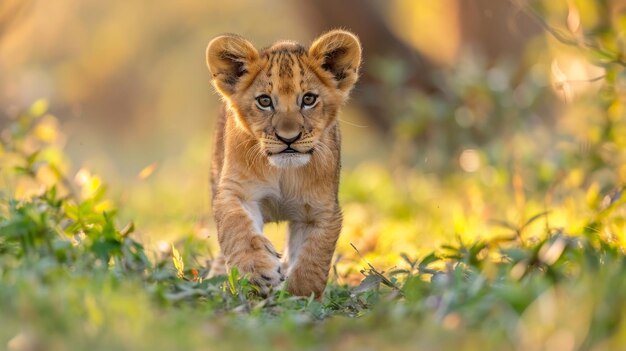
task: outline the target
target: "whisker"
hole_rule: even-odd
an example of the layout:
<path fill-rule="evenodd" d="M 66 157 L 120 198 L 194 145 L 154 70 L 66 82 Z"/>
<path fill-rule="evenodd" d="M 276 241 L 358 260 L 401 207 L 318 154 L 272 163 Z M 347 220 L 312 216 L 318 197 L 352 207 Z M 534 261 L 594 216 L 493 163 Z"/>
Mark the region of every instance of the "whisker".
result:
<path fill-rule="evenodd" d="M 369 126 L 367 125 L 360 125 L 350 122 L 347 121 L 340 118 L 338 118 L 339 121 L 355 127 L 362 128 L 369 128 Z"/>
<path fill-rule="evenodd" d="M 320 158 L 320 162 L 326 166 L 332 165 L 331 164 L 333 160 L 332 157 L 332 151 L 326 144 L 319 142 L 321 143 L 316 144 L 315 149 L 315 150 L 319 151 Z"/>

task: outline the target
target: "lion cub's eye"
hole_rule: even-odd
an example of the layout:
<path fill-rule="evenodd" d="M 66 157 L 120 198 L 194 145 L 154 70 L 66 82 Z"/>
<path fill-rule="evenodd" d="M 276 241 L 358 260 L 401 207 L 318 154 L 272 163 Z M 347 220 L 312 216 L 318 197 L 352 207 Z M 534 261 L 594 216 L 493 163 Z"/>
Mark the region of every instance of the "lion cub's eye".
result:
<path fill-rule="evenodd" d="M 308 93 L 304 95 L 302 99 L 302 104 L 301 108 L 306 109 L 304 108 L 309 108 L 313 106 L 317 100 L 317 95 L 310 93 Z"/>
<path fill-rule="evenodd" d="M 267 95 L 261 95 L 256 98 L 257 105 L 260 109 L 264 110 L 269 111 L 273 109 L 272 98 Z"/>

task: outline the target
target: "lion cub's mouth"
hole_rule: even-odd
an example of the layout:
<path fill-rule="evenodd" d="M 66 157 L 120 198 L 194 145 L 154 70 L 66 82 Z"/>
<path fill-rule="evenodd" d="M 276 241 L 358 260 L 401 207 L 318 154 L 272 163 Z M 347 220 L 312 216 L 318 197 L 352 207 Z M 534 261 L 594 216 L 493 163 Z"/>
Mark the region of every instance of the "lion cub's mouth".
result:
<path fill-rule="evenodd" d="M 266 155 L 270 156 L 285 154 L 301 154 L 303 155 L 312 154 L 314 150 L 312 147 L 311 149 L 304 151 L 299 151 L 289 146 L 279 152 L 274 152 L 268 151 Z"/>
<path fill-rule="evenodd" d="M 290 147 L 288 147 L 279 153 L 281 153 L 281 154 L 298 153 L 300 152 Z"/>
<path fill-rule="evenodd" d="M 274 154 L 270 153 L 268 157 L 270 164 L 278 168 L 295 168 L 303 166 L 307 164 L 311 159 L 312 149 L 305 152 L 301 152 L 297 150 L 290 147 L 288 147 L 280 152 Z"/>

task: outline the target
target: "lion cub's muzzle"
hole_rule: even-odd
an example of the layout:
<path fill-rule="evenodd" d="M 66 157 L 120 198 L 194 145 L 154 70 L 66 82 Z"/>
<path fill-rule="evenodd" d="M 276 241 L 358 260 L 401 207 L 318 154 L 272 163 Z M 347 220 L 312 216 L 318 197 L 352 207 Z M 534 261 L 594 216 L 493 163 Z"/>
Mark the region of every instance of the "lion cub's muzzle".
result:
<path fill-rule="evenodd" d="M 299 133 L 295 136 L 288 138 L 286 138 L 277 133 L 276 132 L 276 137 L 281 141 L 286 144 L 286 148 L 282 151 L 279 153 L 294 153 L 301 152 L 291 147 L 291 144 L 298 140 L 301 137 L 302 133 Z"/>
<path fill-rule="evenodd" d="M 268 151 L 268 157 L 271 165 L 280 168 L 292 168 L 304 166 L 310 161 L 313 148 L 307 147 L 310 143 L 298 143 L 302 136 L 301 132 L 296 135 L 283 136 L 278 133 L 275 133 L 275 140 L 273 149 Z M 279 149 L 278 143 L 282 144 Z"/>

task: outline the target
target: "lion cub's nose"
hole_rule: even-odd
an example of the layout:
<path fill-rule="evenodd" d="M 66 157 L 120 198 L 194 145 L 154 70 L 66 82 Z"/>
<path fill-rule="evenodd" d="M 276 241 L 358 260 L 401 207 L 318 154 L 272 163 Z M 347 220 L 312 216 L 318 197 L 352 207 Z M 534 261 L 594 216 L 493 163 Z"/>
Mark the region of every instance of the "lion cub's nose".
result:
<path fill-rule="evenodd" d="M 303 133 L 299 133 L 295 136 L 290 138 L 286 138 L 276 133 L 277 138 L 286 144 L 288 144 L 288 145 L 294 142 L 300 138 L 302 134 Z"/>

